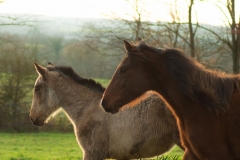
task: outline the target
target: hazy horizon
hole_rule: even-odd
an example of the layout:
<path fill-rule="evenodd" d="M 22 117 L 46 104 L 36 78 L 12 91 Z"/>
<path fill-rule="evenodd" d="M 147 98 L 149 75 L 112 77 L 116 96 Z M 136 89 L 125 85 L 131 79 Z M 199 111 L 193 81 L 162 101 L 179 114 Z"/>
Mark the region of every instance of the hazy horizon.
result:
<path fill-rule="evenodd" d="M 129 3 L 124 0 L 83 0 L 39 0 L 4 0 L 0 5 L 0 13 L 30 14 L 57 17 L 88 18 L 98 19 L 103 18 L 110 19 L 117 18 L 121 18 L 133 20 L 137 13 L 131 8 L 134 2 Z M 170 7 L 173 11 L 177 9 L 181 22 L 187 21 L 187 7 L 188 5 L 185 0 L 177 0 L 177 6 L 174 5 L 173 0 L 164 0 L 160 2 L 157 0 L 141 0 L 139 4 L 139 9 L 141 12 L 142 20 L 157 21 L 171 21 L 171 14 Z M 202 2 L 195 2 L 193 16 L 193 21 L 196 21 L 197 18 L 200 23 L 214 25 L 221 25 L 226 18 L 225 18 L 223 13 L 212 3 Z M 236 9 L 236 20 L 238 20 L 238 15 L 240 15 L 240 1 L 235 3 Z"/>

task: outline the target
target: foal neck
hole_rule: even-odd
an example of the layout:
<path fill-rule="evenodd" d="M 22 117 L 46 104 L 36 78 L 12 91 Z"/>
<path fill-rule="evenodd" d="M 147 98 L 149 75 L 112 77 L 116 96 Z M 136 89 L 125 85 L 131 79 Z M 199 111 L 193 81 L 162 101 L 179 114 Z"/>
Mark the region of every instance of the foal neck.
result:
<path fill-rule="evenodd" d="M 82 114 L 88 110 L 97 110 L 102 108 L 98 107 L 97 107 L 100 102 L 102 95 L 102 93 L 91 89 L 83 85 L 81 85 L 75 82 L 68 78 L 67 78 L 59 85 L 58 89 L 60 100 L 60 104 L 63 109 L 68 115 L 70 119 L 74 122 L 76 121 L 80 114 Z"/>

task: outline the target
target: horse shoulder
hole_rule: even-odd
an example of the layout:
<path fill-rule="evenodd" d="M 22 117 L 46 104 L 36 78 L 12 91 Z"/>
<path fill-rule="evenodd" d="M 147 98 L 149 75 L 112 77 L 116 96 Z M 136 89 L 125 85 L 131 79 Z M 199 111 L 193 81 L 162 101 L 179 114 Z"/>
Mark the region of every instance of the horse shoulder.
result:
<path fill-rule="evenodd" d="M 77 137 L 79 143 L 82 147 L 83 150 L 98 150 L 107 153 L 108 147 L 109 136 L 107 130 L 107 124 L 104 120 L 105 112 L 101 112 L 102 109 L 96 105 L 94 110 L 90 108 L 90 109 L 86 111 L 79 117 L 75 123 L 75 133 Z M 89 107 L 91 106 L 86 106 Z"/>

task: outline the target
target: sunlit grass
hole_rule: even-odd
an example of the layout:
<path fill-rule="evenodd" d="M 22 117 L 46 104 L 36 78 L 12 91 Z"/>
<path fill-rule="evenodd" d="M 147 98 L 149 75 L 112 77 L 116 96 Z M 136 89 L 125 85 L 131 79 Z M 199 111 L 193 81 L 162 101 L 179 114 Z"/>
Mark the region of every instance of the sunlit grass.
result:
<path fill-rule="evenodd" d="M 101 86 L 107 87 L 110 82 L 110 79 L 105 79 L 95 78 L 94 80 L 100 83 L 101 84 L 103 85 Z"/>
<path fill-rule="evenodd" d="M 72 133 L 22 133 L 18 134 L 8 133 L 0 133 L 0 154 L 1 160 L 56 160 L 54 159 L 63 160 L 74 160 L 81 159 L 82 155 L 81 149 L 79 147 L 76 141 L 75 135 Z"/>
<path fill-rule="evenodd" d="M 0 159 L 3 160 L 78 160 L 82 159 L 82 152 L 80 148 L 77 143 L 74 133 L 0 133 Z M 174 147 L 171 151 L 167 153 L 162 157 L 155 158 L 155 159 L 168 160 L 182 160 L 182 155 L 183 151 L 181 151 L 178 147 Z M 174 159 L 174 157 L 178 157 L 178 159 Z"/>

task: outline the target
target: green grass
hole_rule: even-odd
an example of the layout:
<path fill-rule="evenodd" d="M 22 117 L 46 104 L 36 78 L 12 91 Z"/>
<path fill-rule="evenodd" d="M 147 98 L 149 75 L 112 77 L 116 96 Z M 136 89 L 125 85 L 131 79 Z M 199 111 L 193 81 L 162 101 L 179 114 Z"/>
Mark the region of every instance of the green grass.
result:
<path fill-rule="evenodd" d="M 110 79 L 105 79 L 95 78 L 94 80 L 100 83 L 101 84 L 103 85 L 101 86 L 107 87 L 110 82 Z"/>
<path fill-rule="evenodd" d="M 75 135 L 72 133 L 62 134 L 64 133 L 19 133 L 21 134 L 13 133 L 0 133 L 0 154 L 1 160 L 77 160 L 81 159 L 82 155 L 81 149 L 79 147 L 76 141 Z"/>
<path fill-rule="evenodd" d="M 182 160 L 183 158 L 183 151 L 180 149 L 181 148 L 175 145 L 172 149 L 163 155 L 164 159 L 163 157 L 162 160 Z M 161 156 L 160 157 L 161 159 Z"/>
<path fill-rule="evenodd" d="M 0 133 L 0 159 L 3 160 L 77 160 L 82 159 L 82 153 L 80 148 L 73 133 Z M 182 151 L 178 147 L 174 147 L 171 151 L 165 154 L 164 157 L 158 157 L 158 159 L 165 160 L 173 160 L 174 156 L 179 156 L 179 158 L 174 160 L 182 160 Z"/>

